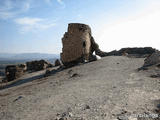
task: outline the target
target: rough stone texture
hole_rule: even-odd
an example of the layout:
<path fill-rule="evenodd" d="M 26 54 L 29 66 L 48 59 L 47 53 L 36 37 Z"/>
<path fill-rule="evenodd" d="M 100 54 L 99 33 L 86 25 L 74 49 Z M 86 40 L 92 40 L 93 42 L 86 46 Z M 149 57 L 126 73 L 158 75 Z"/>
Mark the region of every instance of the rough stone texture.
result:
<path fill-rule="evenodd" d="M 27 65 L 25 64 L 19 64 L 18 67 L 22 68 L 24 72 L 27 70 Z"/>
<path fill-rule="evenodd" d="M 47 68 L 52 67 L 52 66 L 53 65 L 48 62 L 44 60 L 41 60 L 37 61 L 33 61 L 25 63 L 27 64 L 27 71 L 39 71 Z"/>
<path fill-rule="evenodd" d="M 62 62 L 65 66 L 69 64 L 76 64 L 80 62 L 90 61 L 94 61 L 96 60 L 94 54 L 93 56 L 93 52 L 95 52 L 95 54 L 101 57 L 110 56 L 112 55 L 117 56 L 122 56 L 135 57 L 139 58 L 140 57 L 144 58 L 153 53 L 157 50 L 150 47 L 138 48 L 137 47 L 131 48 L 123 48 L 118 51 L 115 50 L 107 53 L 100 50 L 99 46 L 95 41 L 91 33 L 91 29 L 88 25 L 76 23 L 70 23 L 68 27 L 68 32 L 65 33 L 63 38 L 62 39 L 63 46 L 61 56 L 61 60 Z"/>
<path fill-rule="evenodd" d="M 68 28 L 68 32 L 65 33 L 63 38 L 62 39 L 63 46 L 61 55 L 61 59 L 63 63 L 67 63 L 75 61 L 79 59 L 83 59 L 88 60 L 89 58 L 91 42 L 90 40 L 91 36 L 91 30 L 89 26 L 84 24 L 69 24 Z"/>
<path fill-rule="evenodd" d="M 106 55 L 109 56 L 113 56 L 111 55 L 116 56 L 120 56 L 128 54 L 129 55 L 134 55 L 138 57 L 146 57 L 146 55 L 149 55 L 157 51 L 155 50 L 157 49 L 155 49 L 151 47 L 143 47 L 145 48 L 141 47 L 137 48 L 139 47 L 134 47 L 132 48 L 123 48 L 118 51 L 115 50 L 107 53 Z"/>
<path fill-rule="evenodd" d="M 90 56 L 92 56 L 94 51 L 95 51 L 95 54 L 101 57 L 103 57 L 107 56 L 107 52 L 104 52 L 100 50 L 99 46 L 95 41 L 93 37 L 91 37 L 91 51 Z"/>
<path fill-rule="evenodd" d="M 45 77 L 47 77 L 51 75 L 52 74 L 52 70 L 48 69 L 46 69 L 44 76 Z"/>
<path fill-rule="evenodd" d="M 158 51 L 154 53 L 149 56 L 144 60 L 144 63 L 143 67 L 145 67 L 153 65 L 160 63 L 160 51 Z"/>
<path fill-rule="evenodd" d="M 6 67 L 5 70 L 6 77 L 8 82 L 10 81 L 14 81 L 13 80 L 18 78 L 23 75 L 24 69 L 20 67 L 17 65 L 18 66 L 14 65 L 10 65 Z"/>
<path fill-rule="evenodd" d="M 94 55 L 93 54 L 94 50 L 97 56 L 98 54 L 101 57 L 103 57 L 107 55 L 108 54 L 100 50 L 98 44 L 97 44 L 92 36 L 91 29 L 88 25 L 76 23 L 70 23 L 68 27 L 68 32 L 65 33 L 63 38 L 62 39 L 63 46 L 61 56 L 61 60 L 64 65 L 73 64 L 80 63 L 78 62 L 92 61 L 96 60 Z"/>
<path fill-rule="evenodd" d="M 60 66 L 61 64 L 60 60 L 58 59 L 56 59 L 55 64 L 55 66 Z"/>

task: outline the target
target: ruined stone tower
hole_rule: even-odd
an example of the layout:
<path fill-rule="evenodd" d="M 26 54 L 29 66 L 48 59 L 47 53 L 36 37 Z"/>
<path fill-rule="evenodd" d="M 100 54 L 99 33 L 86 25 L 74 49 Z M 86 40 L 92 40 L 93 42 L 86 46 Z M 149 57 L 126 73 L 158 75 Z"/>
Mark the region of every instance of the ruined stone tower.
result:
<path fill-rule="evenodd" d="M 90 50 L 91 46 L 91 29 L 88 25 L 76 23 L 72 23 L 68 25 L 68 31 L 65 33 L 63 38 L 62 39 L 63 46 L 61 56 L 61 60 L 64 65 L 68 63 L 75 62 L 77 62 L 87 60 L 89 59 Z"/>

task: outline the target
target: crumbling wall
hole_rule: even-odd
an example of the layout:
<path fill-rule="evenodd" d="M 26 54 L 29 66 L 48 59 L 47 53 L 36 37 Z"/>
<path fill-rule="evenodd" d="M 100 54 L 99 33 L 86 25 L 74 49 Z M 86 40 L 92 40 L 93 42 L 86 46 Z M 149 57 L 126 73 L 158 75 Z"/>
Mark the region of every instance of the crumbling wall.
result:
<path fill-rule="evenodd" d="M 91 42 L 90 40 L 91 36 L 91 30 L 89 26 L 84 24 L 73 23 L 68 25 L 68 31 L 65 33 L 63 38 L 62 39 L 63 46 L 61 56 L 61 60 L 63 63 L 63 64 L 76 61 L 78 60 L 82 61 L 84 60 L 88 60 L 89 58 Z"/>
<path fill-rule="evenodd" d="M 121 56 L 127 53 L 128 54 L 135 55 L 133 54 L 138 55 L 139 55 L 140 58 L 140 56 L 143 57 L 143 56 L 146 57 L 145 55 L 149 55 L 155 53 L 157 50 L 151 47 L 134 47 L 132 48 L 123 48 L 118 51 L 116 50 L 109 52 L 105 55 L 110 56 L 112 55 L 117 56 Z"/>
<path fill-rule="evenodd" d="M 53 65 L 44 60 L 39 60 L 37 61 L 38 60 L 29 62 L 25 63 L 27 64 L 27 71 L 39 71 L 45 69 L 49 67 L 53 67 L 51 66 Z"/>
<path fill-rule="evenodd" d="M 10 81 L 14 81 L 13 80 L 18 78 L 22 76 L 24 72 L 24 68 L 20 67 L 17 65 L 10 65 L 6 67 L 5 70 L 6 77 L 8 82 Z"/>
<path fill-rule="evenodd" d="M 95 41 L 93 37 L 91 32 L 91 28 L 88 25 L 76 23 L 72 23 L 68 25 L 68 31 L 65 33 L 63 38 L 62 39 L 63 46 L 61 56 L 61 60 L 64 65 L 75 64 L 80 63 L 78 62 L 90 61 L 88 62 L 97 60 L 95 55 L 93 55 L 94 50 L 97 56 L 103 57 L 107 56 L 107 53 L 100 50 L 98 45 Z"/>

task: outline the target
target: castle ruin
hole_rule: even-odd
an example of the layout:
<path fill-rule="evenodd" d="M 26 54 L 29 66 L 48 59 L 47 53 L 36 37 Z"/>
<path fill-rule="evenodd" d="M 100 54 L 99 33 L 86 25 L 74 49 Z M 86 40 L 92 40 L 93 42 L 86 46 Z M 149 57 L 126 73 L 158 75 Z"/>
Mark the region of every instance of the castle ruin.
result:
<path fill-rule="evenodd" d="M 77 23 L 72 23 L 68 25 L 68 31 L 65 33 L 63 39 L 62 37 L 62 42 L 63 46 L 61 56 L 61 60 L 64 65 L 67 65 L 71 63 L 75 64 L 76 63 L 87 61 L 91 61 L 95 60 L 95 56 L 93 54 L 94 50 L 96 54 L 102 57 L 104 56 L 105 52 L 102 52 L 99 48 L 98 44 L 96 43 L 95 42 L 93 37 L 92 36 L 91 29 L 88 25 Z"/>

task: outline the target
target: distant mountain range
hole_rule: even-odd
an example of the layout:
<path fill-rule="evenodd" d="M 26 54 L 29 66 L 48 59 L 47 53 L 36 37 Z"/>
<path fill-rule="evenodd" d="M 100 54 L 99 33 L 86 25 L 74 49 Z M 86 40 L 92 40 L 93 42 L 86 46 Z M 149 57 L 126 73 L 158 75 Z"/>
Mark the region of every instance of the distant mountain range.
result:
<path fill-rule="evenodd" d="M 38 60 L 42 59 L 47 60 L 53 60 L 61 57 L 60 56 L 59 54 L 53 54 L 39 53 L 24 53 L 18 54 L 4 53 L 0 53 L 0 61 L 14 61 L 12 60 L 17 61 L 22 61 L 23 59 L 23 61 Z"/>

